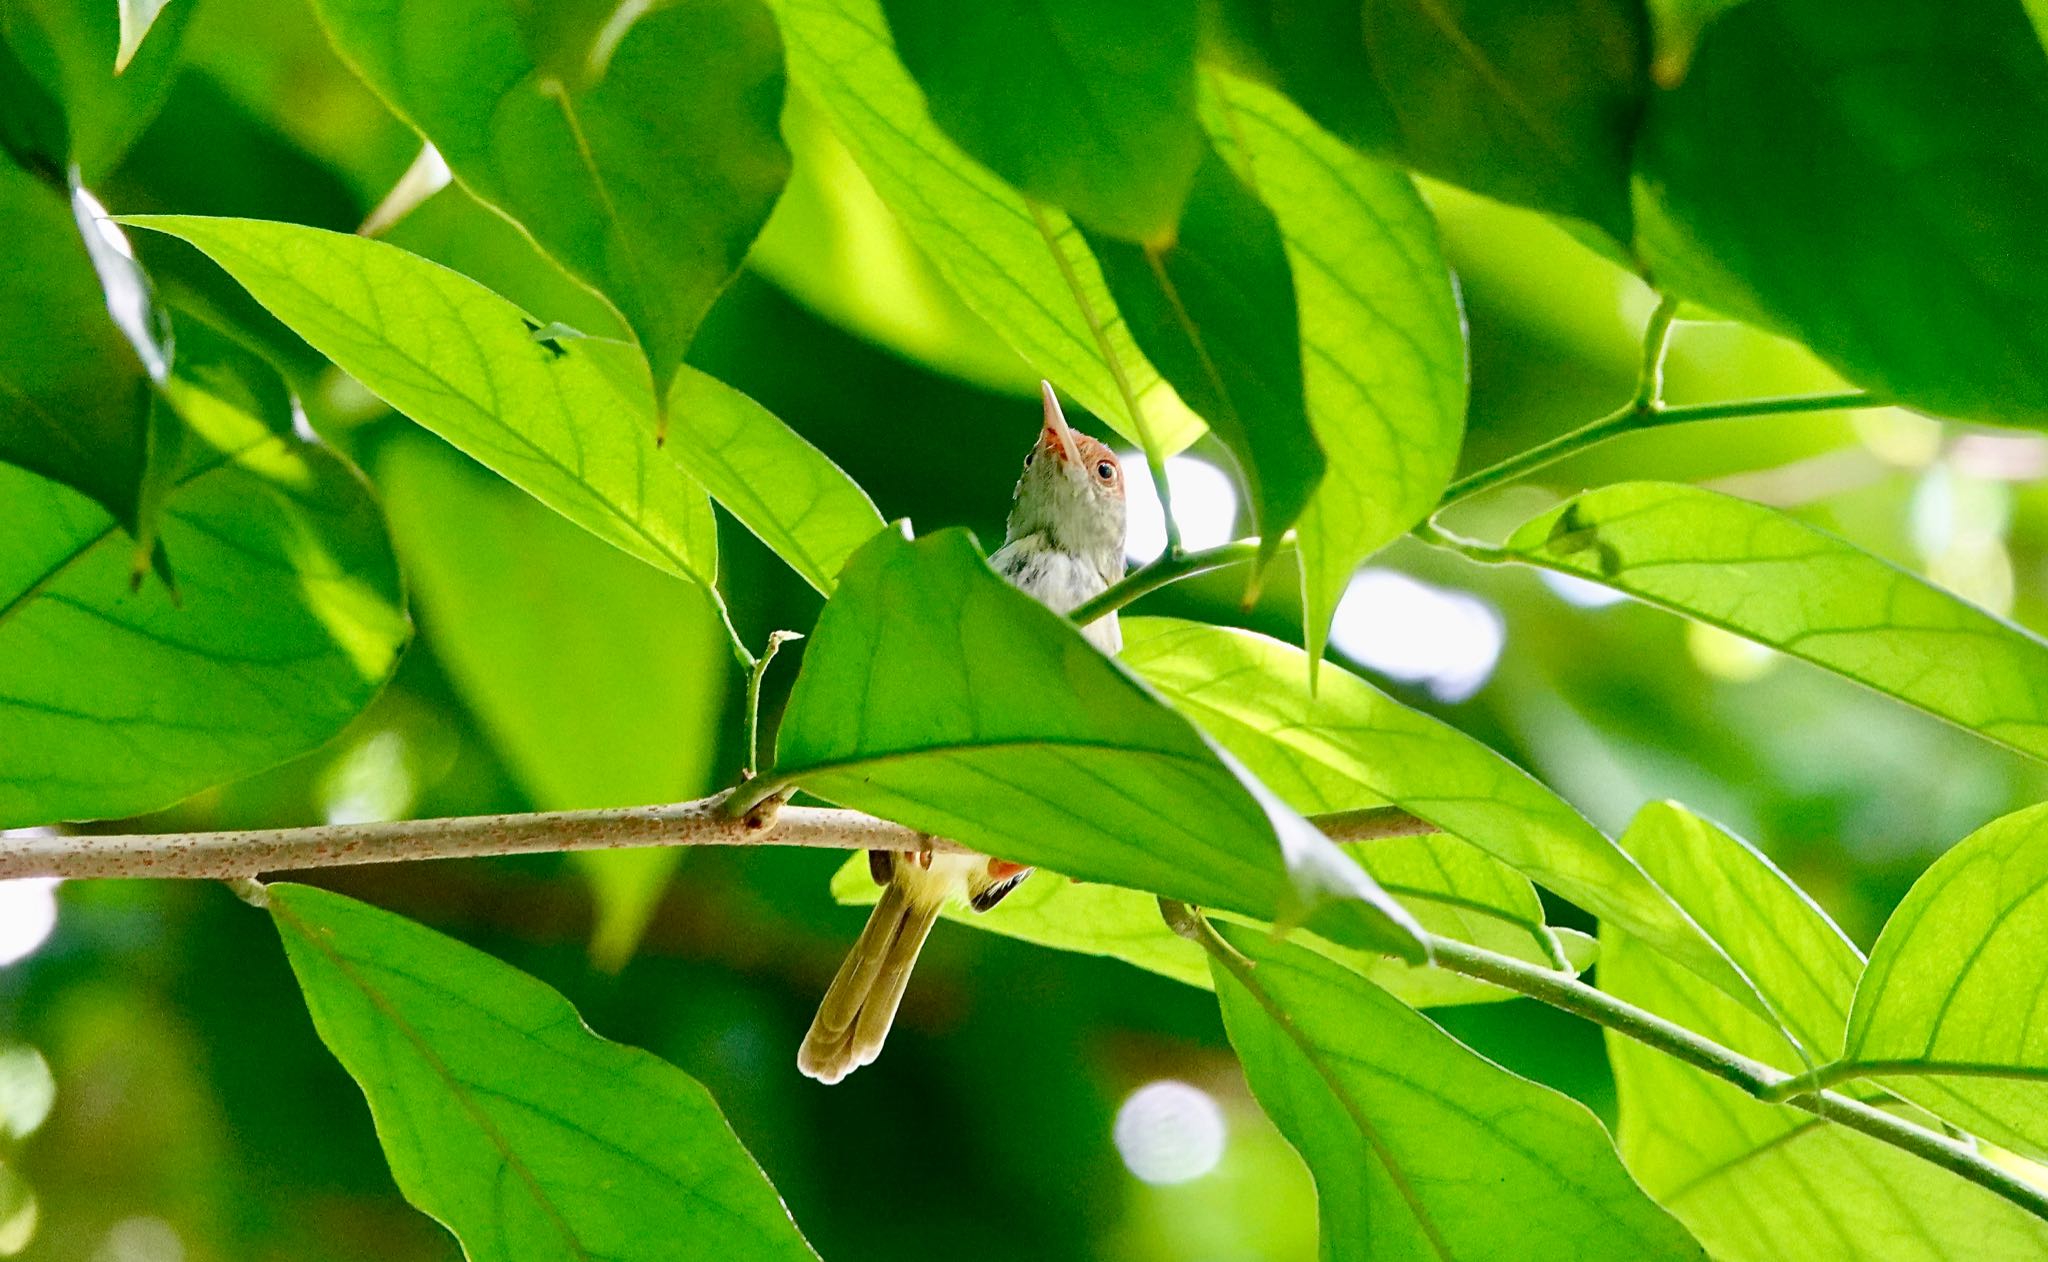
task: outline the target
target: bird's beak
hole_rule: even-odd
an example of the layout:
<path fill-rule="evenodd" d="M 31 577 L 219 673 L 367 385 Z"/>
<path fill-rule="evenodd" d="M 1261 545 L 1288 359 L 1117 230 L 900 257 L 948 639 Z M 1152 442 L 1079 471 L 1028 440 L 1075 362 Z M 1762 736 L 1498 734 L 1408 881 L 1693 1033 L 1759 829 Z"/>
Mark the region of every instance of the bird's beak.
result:
<path fill-rule="evenodd" d="M 1080 452 L 1072 431 L 1064 416 L 1054 390 L 1049 381 L 1042 380 L 1041 384 L 1044 407 L 1044 420 L 1041 441 L 1047 436 L 1053 437 L 1064 454 L 1065 460 L 1070 468 L 1079 468 L 1081 464 Z"/>

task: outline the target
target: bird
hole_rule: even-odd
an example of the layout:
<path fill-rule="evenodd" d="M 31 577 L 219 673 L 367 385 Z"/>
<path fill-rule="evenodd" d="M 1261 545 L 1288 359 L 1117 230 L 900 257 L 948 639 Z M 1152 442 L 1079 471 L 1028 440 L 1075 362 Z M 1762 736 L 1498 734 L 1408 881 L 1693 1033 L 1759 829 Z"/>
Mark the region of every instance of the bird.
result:
<path fill-rule="evenodd" d="M 868 922 L 836 974 L 798 1051 L 801 1072 L 825 1084 L 835 1083 L 878 1056 L 895 1017 L 917 956 L 946 902 L 958 897 L 980 912 L 993 908 L 1032 872 L 1028 866 L 977 854 L 869 851 L 870 874 L 883 889 Z M 1051 383 L 1042 381 L 1043 424 L 1016 485 L 1003 543 L 989 563 L 1004 578 L 1060 615 L 1068 613 L 1122 579 L 1125 571 L 1125 489 L 1121 464 L 1108 446 L 1069 427 Z M 1114 611 L 1079 630 L 1094 647 L 1112 656 L 1122 648 L 1120 631 Z"/>

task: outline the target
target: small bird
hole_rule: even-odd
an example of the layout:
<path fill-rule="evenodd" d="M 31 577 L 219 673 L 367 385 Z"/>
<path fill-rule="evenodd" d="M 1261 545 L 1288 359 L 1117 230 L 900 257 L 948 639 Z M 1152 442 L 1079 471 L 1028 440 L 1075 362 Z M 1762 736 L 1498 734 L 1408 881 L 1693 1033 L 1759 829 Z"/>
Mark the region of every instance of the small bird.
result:
<path fill-rule="evenodd" d="M 828 989 L 797 1056 L 801 1072 L 824 1083 L 834 1083 L 877 1057 L 895 1016 L 917 957 L 946 900 L 959 896 L 977 911 L 988 911 L 1030 874 L 1029 867 L 976 854 L 870 851 L 870 873 L 884 890 L 867 924 Z M 1125 488 L 1118 458 L 1102 443 L 1069 428 L 1050 382 L 1043 382 L 1044 422 L 1039 438 L 1026 457 L 1007 524 L 1005 543 L 989 560 L 1003 577 L 1059 614 L 1069 612 L 1122 578 L 1125 568 Z M 1082 634 L 1101 651 L 1114 655 L 1122 646 L 1114 612 L 1082 628 Z"/>

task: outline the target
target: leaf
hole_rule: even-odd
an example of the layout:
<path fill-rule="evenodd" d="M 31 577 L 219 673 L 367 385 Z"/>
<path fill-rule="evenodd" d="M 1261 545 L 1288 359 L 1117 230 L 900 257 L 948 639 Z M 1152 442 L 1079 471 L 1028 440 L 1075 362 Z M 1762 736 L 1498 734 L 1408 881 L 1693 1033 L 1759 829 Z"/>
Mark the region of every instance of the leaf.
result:
<path fill-rule="evenodd" d="M 72 214 L 59 193 L 0 160 L 0 217 L 13 243 L 0 270 L 0 459 L 81 492 L 101 505 L 131 532 L 139 530 L 148 454 L 151 382 L 141 360 L 110 319 L 106 295 Z"/>
<path fill-rule="evenodd" d="M 1950 417 L 2048 426 L 2048 239 L 2039 230 L 2039 208 L 2048 198 L 2048 56 L 2014 0 L 1979 0 L 1957 5 L 1886 5 L 1878 12 L 1854 0 L 1756 0 L 1731 9 L 1707 27 L 1682 84 L 1652 100 L 1638 148 L 1640 249 L 1661 286 L 1802 340 L 1845 376 L 1911 406 Z"/>
<path fill-rule="evenodd" d="M 1889 919 L 1877 942 L 1849 1018 L 1845 1062 L 1886 1076 L 1886 1085 L 1908 1099 L 1992 1141 L 2037 1158 L 2048 1155 L 2048 1036 L 2037 1016 L 2045 987 L 2041 963 L 2048 932 L 2048 806 L 2035 806 L 1993 821 L 1951 848 L 1922 875 Z"/>
<path fill-rule="evenodd" d="M 949 921 L 1049 948 L 1117 959 L 1176 981 L 1210 990 L 1214 986 L 1202 949 L 1165 926 L 1154 896 L 1125 888 L 1077 882 L 1056 873 L 1038 871 L 985 914 L 950 902 L 941 914 Z M 1515 998 L 1514 993 L 1426 965 L 1414 965 L 1337 945 L 1299 930 L 1288 937 L 1348 967 L 1413 1007 L 1424 1007 L 1496 1002 Z M 1448 902 L 1438 903 L 1412 889 L 1390 890 L 1426 929 L 1548 965 L 1554 962 L 1534 950 L 1529 926 L 1512 919 L 1478 915 Z M 879 899 L 865 856 L 856 855 L 840 868 L 831 882 L 831 894 L 840 904 L 868 906 Z M 1595 953 L 1593 939 L 1569 930 L 1557 930 L 1558 946 L 1574 973 L 1591 966 Z M 1371 871 L 1376 850 L 1387 842 L 1345 847 L 1348 853 Z"/>
<path fill-rule="evenodd" d="M 902 62 L 927 95 L 933 119 L 968 152 L 1030 198 L 1061 206 L 1094 229 L 1133 241 L 1152 240 L 1173 229 L 1203 151 L 1195 107 L 1196 6 L 1177 0 L 1126 0 L 1112 5 L 1086 0 L 997 0 L 971 5 L 942 0 L 882 0 Z"/>
<path fill-rule="evenodd" d="M 525 6 L 505 0 L 430 0 L 394 8 L 380 0 L 321 0 L 315 5 L 340 54 L 386 102 L 436 146 L 465 188 L 524 227 L 562 265 L 610 299 L 634 330 L 651 363 L 655 389 L 663 392 L 705 313 L 739 267 L 788 175 L 788 158 L 776 128 L 782 95 L 781 52 L 773 23 L 758 0 L 703 0 L 617 12 L 594 5 Z"/>
<path fill-rule="evenodd" d="M 392 1173 L 407 1200 L 454 1232 L 471 1262 L 561 1258 L 651 1262 L 718 1256 L 752 1259 L 815 1259 L 774 1190 L 700 1083 L 652 1055 L 595 1036 L 561 995 L 525 974 L 411 921 L 310 886 L 270 885 L 269 907 L 320 1037 L 364 1090 Z"/>
<path fill-rule="evenodd" d="M 1284 91 L 1327 128 L 1354 145 L 1496 199 L 1586 220 L 1625 245 L 1632 239 L 1629 198 L 1631 143 L 1649 84 L 1647 23 L 1640 4 L 1625 0 L 1570 0 L 1534 8 L 1475 0 L 1248 0 L 1257 38 Z"/>
<path fill-rule="evenodd" d="M 1576 1101 L 1502 1070 L 1369 982 L 1303 949 L 1271 942 L 1253 931 L 1220 930 L 1244 961 L 1219 953 L 1211 960 L 1226 1027 L 1255 1096 L 1311 1169 L 1317 1183 L 1325 1259 L 1495 1259 L 1509 1240 L 1516 1255 L 1639 1260 L 1704 1257 L 1687 1233 L 1628 1178 L 1597 1118 Z"/>
<path fill-rule="evenodd" d="M 119 42 L 113 71 L 118 75 L 126 69 L 169 0 L 118 0 Z"/>
<path fill-rule="evenodd" d="M 716 529 L 705 494 L 652 441 L 652 406 L 602 342 L 568 340 L 544 346 L 520 310 L 474 282 L 381 242 L 287 224 L 180 216 L 141 216 L 123 221 L 181 237 L 218 262 L 272 313 L 378 396 L 579 525 L 650 565 L 712 586 L 716 575 Z"/>
<path fill-rule="evenodd" d="M 0 786 L 0 827 L 138 814 L 304 753 L 329 739 L 370 702 L 391 672 L 409 631 L 396 569 L 376 506 L 356 473 L 334 454 L 293 434 L 288 397 L 273 373 L 217 334 L 205 339 L 193 325 L 168 393 L 188 431 L 159 516 L 163 545 L 178 558 L 178 597 L 156 582 L 130 589 L 130 545 L 112 517 L 80 494 L 23 470 L 0 464 L 0 749 L 8 751 Z"/>
<path fill-rule="evenodd" d="M 1176 231 L 1165 246 L 1132 244 L 1084 232 L 1137 344 L 1236 457 L 1247 489 L 1254 532 L 1262 538 L 1261 557 L 1271 559 L 1323 476 L 1324 459 L 1307 414 L 1296 298 L 1283 238 L 1273 216 L 1212 150 L 1199 168 Z"/>
<path fill-rule="evenodd" d="M 11 0 L 0 12 L 0 41 L 8 45 L 20 69 L 41 88 L 33 95 L 62 106 L 62 127 L 41 134 L 34 167 L 45 167 L 55 180 L 75 165 L 83 182 L 95 186 L 114 170 L 166 101 L 179 70 L 179 45 L 194 5 L 182 2 L 160 17 L 157 36 L 116 70 L 124 23 L 119 0 Z M 19 86 L 0 82 L 0 105 L 21 105 Z M 48 142 L 60 140 L 64 148 L 52 152 Z"/>
<path fill-rule="evenodd" d="M 793 85 L 817 103 L 875 190 L 961 298 L 1031 365 L 1119 433 L 1157 455 L 1177 452 L 1201 434 L 1203 426 L 1137 349 L 1102 281 L 1100 268 L 1064 212 L 1033 205 L 949 140 L 932 120 L 921 92 L 898 60 L 877 0 L 776 0 Z"/>
<path fill-rule="evenodd" d="M 396 547 L 421 611 L 425 639 L 535 809 L 556 811 L 680 801 L 712 790 L 731 679 L 721 625 L 700 592 L 625 557 L 422 435 L 404 433 L 380 446 L 376 469 Z M 579 852 L 573 857 L 592 878 L 600 913 L 591 953 L 602 967 L 616 969 L 630 957 L 683 849 L 656 847 L 633 851 Z"/>
<path fill-rule="evenodd" d="M 1222 758 L 1197 731 L 1087 643 L 1072 624 L 996 577 L 964 531 L 948 530 L 914 543 L 888 530 L 856 552 L 819 619 L 779 730 L 776 764 L 768 785 L 798 784 L 818 795 L 1011 860 L 1267 919 L 1296 918 L 1334 940 L 1415 960 L 1423 957 L 1412 920 L 1322 834 Z"/>
<path fill-rule="evenodd" d="M 1597 915 L 1650 936 L 1668 953 L 1746 1002 L 1768 1012 L 1745 977 L 1637 863 L 1553 793 L 1500 755 L 1441 721 L 1404 707 L 1349 672 L 1327 668 L 1315 692 L 1307 686 L 1307 658 L 1300 649 L 1250 632 L 1165 619 L 1139 618 L 1124 621 L 1125 647 L 1120 660 L 1227 748 L 1251 760 L 1259 773 L 1289 802 L 1329 801 L 1358 806 L 1338 795 L 1369 793 L 1432 823 Z"/>
<path fill-rule="evenodd" d="M 1216 149 L 1272 212 L 1283 236 L 1297 298 L 1306 407 L 1326 468 L 1297 525 L 1309 657 L 1319 662 L 1335 607 L 1359 562 L 1412 527 L 1434 508 L 1454 469 L 1463 432 L 1466 392 L 1463 317 L 1430 213 L 1405 175 L 1364 158 L 1322 130 L 1287 99 L 1246 79 L 1213 69 L 1203 75 L 1202 115 Z"/>
<path fill-rule="evenodd" d="M 1662 483 L 1625 483 L 1588 492 L 1524 524 L 1506 543 L 1507 558 L 1583 577 L 1814 663 L 2018 751 L 2048 760 L 2048 643 L 1831 535 L 1763 506 L 1692 487 Z"/>
<path fill-rule="evenodd" d="M 1896 1148 L 1784 1106 L 1760 1103 L 1739 1089 L 1616 1033 L 1606 1037 L 1620 1103 L 1619 1145 L 1632 1175 L 1724 1262 L 2015 1262 L 2039 1258 L 2048 1247 L 2048 1225 L 1992 1193 Z M 1737 1052 L 1794 1068 L 1780 1032 L 1610 925 L 1601 934 L 1601 987 Z M 1773 947 L 1776 963 L 1758 969 L 1767 976 L 1796 976 L 1804 967 L 1789 944 Z M 1804 900 L 1789 888 L 1775 901 L 1781 910 Z M 1802 936 L 1808 944 L 1825 935 L 1809 921 Z"/>
<path fill-rule="evenodd" d="M 683 432 L 668 448 L 677 461 L 707 487 L 719 502 L 819 592 L 829 595 L 848 556 L 885 526 L 883 520 L 863 490 L 818 449 L 750 397 L 686 365 L 679 369 L 668 407 Z"/>

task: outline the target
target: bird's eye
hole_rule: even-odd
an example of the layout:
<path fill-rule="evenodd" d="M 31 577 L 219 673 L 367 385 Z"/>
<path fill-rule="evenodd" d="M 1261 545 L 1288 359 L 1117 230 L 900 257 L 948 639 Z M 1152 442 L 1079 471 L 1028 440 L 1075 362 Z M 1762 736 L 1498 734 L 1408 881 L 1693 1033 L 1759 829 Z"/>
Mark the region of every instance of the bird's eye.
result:
<path fill-rule="evenodd" d="M 1095 470 L 1099 478 L 1106 482 L 1113 481 L 1116 473 L 1116 467 L 1113 462 L 1105 460 L 1098 463 Z"/>
<path fill-rule="evenodd" d="M 1035 457 L 1035 450 L 1028 452 L 1024 460 L 1025 467 L 1029 468 L 1032 464 Z"/>

